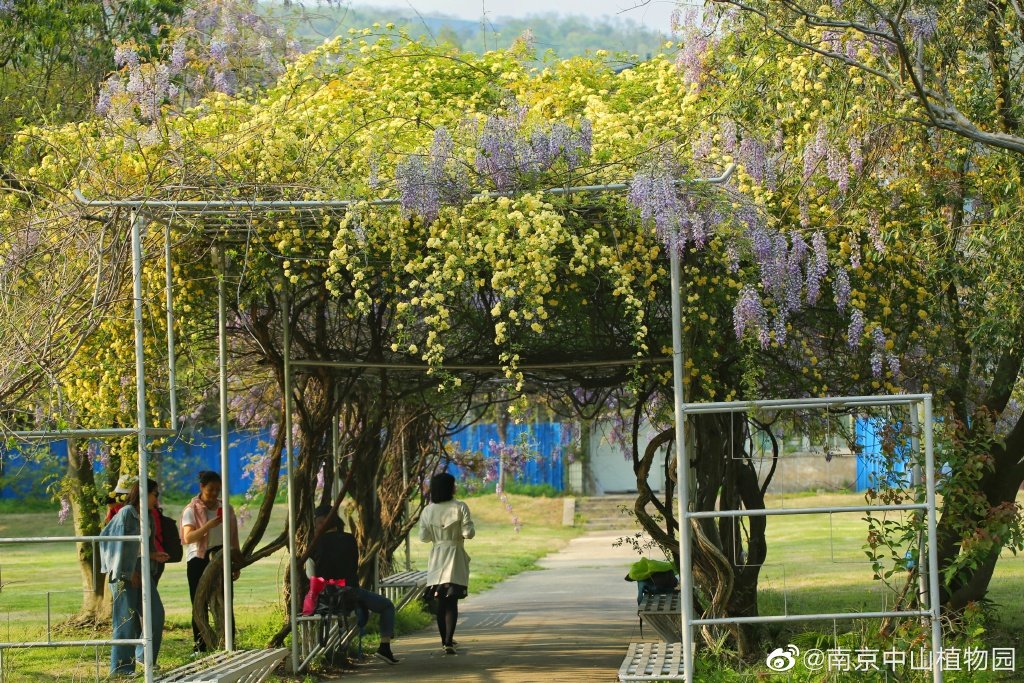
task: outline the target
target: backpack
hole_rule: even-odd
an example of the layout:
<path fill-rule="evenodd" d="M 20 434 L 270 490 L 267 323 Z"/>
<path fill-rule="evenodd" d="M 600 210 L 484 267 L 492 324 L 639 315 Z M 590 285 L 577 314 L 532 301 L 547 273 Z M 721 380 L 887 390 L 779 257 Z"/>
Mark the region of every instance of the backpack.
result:
<path fill-rule="evenodd" d="M 164 550 L 169 556 L 168 562 L 173 563 L 180 562 L 183 558 L 183 547 L 177 525 L 174 519 L 164 515 L 161 512 L 160 517 L 162 540 Z"/>
<path fill-rule="evenodd" d="M 672 593 L 679 584 L 674 565 L 666 561 L 646 559 L 645 557 L 632 564 L 625 580 L 637 582 L 638 591 L 636 603 L 640 604 L 645 594 Z"/>
<path fill-rule="evenodd" d="M 321 616 L 319 636 L 319 643 L 322 648 L 326 647 L 330 635 L 332 618 L 339 622 L 358 607 L 358 602 L 355 589 L 349 586 L 327 583 L 317 596 L 314 614 Z"/>

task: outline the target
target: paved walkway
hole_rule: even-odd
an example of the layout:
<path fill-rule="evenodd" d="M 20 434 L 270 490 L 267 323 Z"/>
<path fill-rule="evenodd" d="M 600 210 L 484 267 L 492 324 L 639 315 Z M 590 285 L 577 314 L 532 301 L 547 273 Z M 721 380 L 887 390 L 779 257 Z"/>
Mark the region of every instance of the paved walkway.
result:
<path fill-rule="evenodd" d="M 460 604 L 460 617 L 456 635 L 459 654 L 450 657 L 442 653 L 436 627 L 402 637 L 393 642 L 393 650 L 401 661 L 394 667 L 376 659 L 335 680 L 371 679 L 379 681 L 435 681 L 505 683 L 617 681 L 617 673 L 631 640 L 640 640 L 634 585 L 623 580 L 630 563 L 637 558 L 630 547 L 612 547 L 613 541 L 630 532 L 594 532 L 572 540 L 566 548 L 539 561 L 542 570 L 524 572 L 481 594 L 472 594 Z"/>

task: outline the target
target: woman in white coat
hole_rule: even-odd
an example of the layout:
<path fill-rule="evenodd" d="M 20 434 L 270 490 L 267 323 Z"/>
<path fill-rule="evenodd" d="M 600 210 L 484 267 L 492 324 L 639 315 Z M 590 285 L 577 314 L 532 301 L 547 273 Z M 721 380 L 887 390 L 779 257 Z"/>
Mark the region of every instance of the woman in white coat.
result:
<path fill-rule="evenodd" d="M 428 565 L 427 592 L 438 600 L 437 623 L 445 654 L 456 654 L 453 637 L 458 617 L 458 601 L 468 596 L 469 570 L 470 558 L 465 550 L 464 541 L 476 536 L 468 505 L 454 498 L 456 484 L 454 476 L 447 473 L 439 473 L 432 478 L 430 484 L 430 504 L 424 509 L 420 519 L 420 541 L 433 543 Z"/>

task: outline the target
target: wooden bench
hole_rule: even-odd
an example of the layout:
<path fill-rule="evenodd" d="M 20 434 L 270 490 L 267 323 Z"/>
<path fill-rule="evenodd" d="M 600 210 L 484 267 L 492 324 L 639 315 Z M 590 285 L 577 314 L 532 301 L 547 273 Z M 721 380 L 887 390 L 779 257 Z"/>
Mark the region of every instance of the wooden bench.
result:
<path fill-rule="evenodd" d="M 263 650 L 238 650 L 230 652 L 218 652 L 186 664 L 156 678 L 156 683 L 260 683 L 265 680 L 281 661 L 287 656 L 289 651 L 283 648 Z"/>
<path fill-rule="evenodd" d="M 638 614 L 643 622 L 653 629 L 664 642 L 671 643 L 681 641 L 680 592 L 674 591 L 670 593 L 648 594 L 644 596 L 638 608 Z"/>
<path fill-rule="evenodd" d="M 618 672 L 618 680 L 624 683 L 638 681 L 651 681 L 684 680 L 682 669 L 682 650 L 681 643 L 648 642 L 644 643 L 631 643 L 626 656 Z"/>
<path fill-rule="evenodd" d="M 410 570 L 391 575 L 381 580 L 379 586 L 381 594 L 390 599 L 395 605 L 397 611 L 406 605 L 426 587 L 427 572 L 420 570 Z"/>
<path fill-rule="evenodd" d="M 343 615 L 340 619 L 333 617 L 329 633 L 324 644 L 320 644 L 320 633 L 323 616 L 319 615 L 298 616 L 294 637 L 298 638 L 300 663 L 298 668 L 299 672 L 305 671 L 313 660 L 322 653 L 346 647 L 352 640 L 358 632 L 358 626 L 354 623 L 350 623 L 348 617 Z"/>

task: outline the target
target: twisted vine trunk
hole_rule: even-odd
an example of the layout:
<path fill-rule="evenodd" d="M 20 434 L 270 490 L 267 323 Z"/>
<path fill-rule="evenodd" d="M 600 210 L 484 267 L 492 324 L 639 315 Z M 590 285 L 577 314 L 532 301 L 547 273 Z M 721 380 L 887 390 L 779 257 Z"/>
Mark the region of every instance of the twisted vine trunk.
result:
<path fill-rule="evenodd" d="M 757 616 L 757 586 L 760 567 L 767 553 L 764 517 L 750 517 L 747 527 L 742 526 L 742 518 L 691 520 L 692 566 L 695 588 L 694 603 L 696 613 L 711 617 Z M 694 510 L 730 510 L 763 508 L 765 486 L 759 485 L 755 468 L 742 445 L 746 432 L 746 420 L 740 416 L 701 415 L 690 418 L 694 444 L 688 450 L 695 475 L 695 491 L 691 498 Z M 634 419 L 634 470 L 637 476 L 638 495 L 634 508 L 638 521 L 655 542 L 667 549 L 677 564 L 680 560 L 678 535 L 679 523 L 673 503 L 676 488 L 674 458 L 666 458 L 666 489 L 660 501 L 651 489 L 648 478 L 656 451 L 674 444 L 674 427 L 659 433 L 647 445 L 641 458 L 638 454 L 639 417 Z M 751 625 L 734 625 L 725 629 L 740 656 L 746 658 L 754 654 L 755 628 Z M 701 632 L 707 644 L 718 644 L 720 639 L 715 629 L 704 627 Z"/>
<path fill-rule="evenodd" d="M 71 438 L 68 442 L 68 459 L 66 475 L 70 489 L 68 493 L 76 535 L 98 535 L 103 525 L 102 507 L 97 505 L 98 489 L 91 463 L 78 440 Z M 73 624 L 85 626 L 109 623 L 111 615 L 110 597 L 105 576 L 99 572 L 98 549 L 92 543 L 77 543 L 77 559 L 83 594 L 81 606 L 78 613 L 72 620 Z"/>

